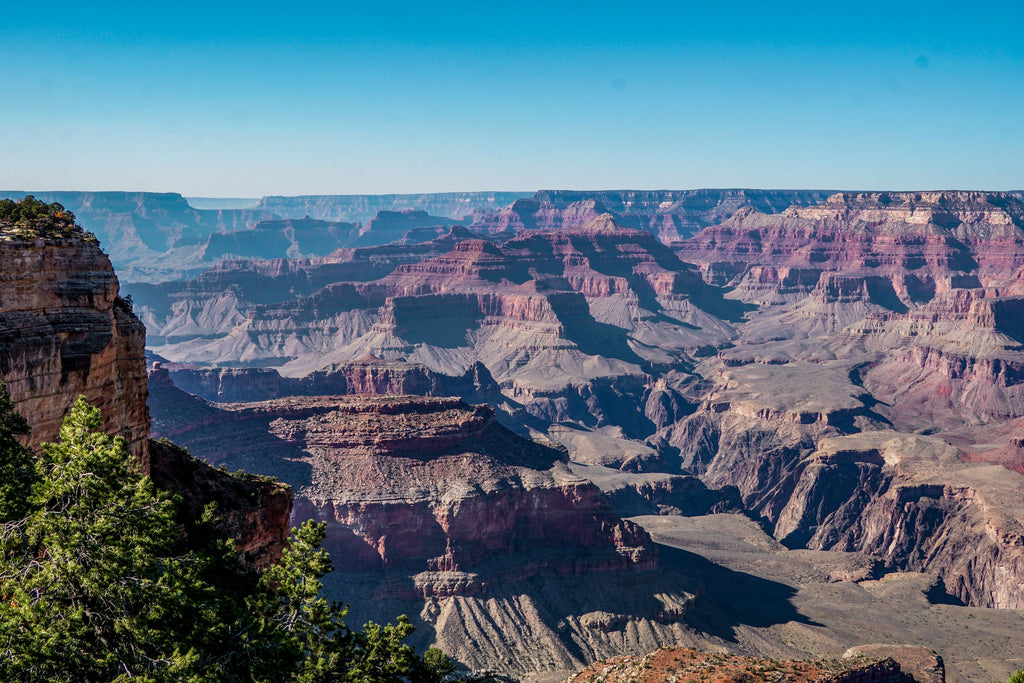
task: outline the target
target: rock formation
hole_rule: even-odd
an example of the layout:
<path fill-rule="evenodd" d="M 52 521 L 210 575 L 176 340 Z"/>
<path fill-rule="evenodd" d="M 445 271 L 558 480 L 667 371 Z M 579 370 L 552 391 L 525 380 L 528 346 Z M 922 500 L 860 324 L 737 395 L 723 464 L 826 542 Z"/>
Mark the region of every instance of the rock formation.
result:
<path fill-rule="evenodd" d="M 320 220 L 347 221 L 365 223 L 382 211 L 423 211 L 435 216 L 457 219 L 461 219 L 479 211 L 496 210 L 528 194 L 513 192 L 452 192 L 448 193 L 369 195 L 312 195 L 288 197 L 280 196 L 268 196 L 261 199 L 257 207 L 285 218 L 301 218 L 307 216 Z"/>
<path fill-rule="evenodd" d="M 124 281 L 159 281 L 196 272 L 189 262 L 211 234 L 220 231 L 240 230 L 251 226 L 260 220 L 274 218 L 274 214 L 261 209 L 204 210 L 192 208 L 185 198 L 176 193 L 118 192 L 34 192 L 36 198 L 48 202 L 59 202 L 75 214 L 80 224 L 99 238 Z M 21 199 L 27 192 L 1 192 L 0 196 Z"/>
<path fill-rule="evenodd" d="M 428 254 L 426 245 L 388 246 L 395 261 L 358 256 L 335 281 L 302 282 L 289 271 L 315 272 L 312 261 L 281 261 L 281 282 L 296 282 L 295 295 L 257 303 L 247 276 L 263 266 L 230 266 L 237 315 L 221 316 L 216 287 L 193 282 L 174 285 L 178 333 L 161 336 L 155 348 L 185 385 L 211 399 L 240 398 L 247 391 L 300 405 L 318 393 L 450 392 L 487 403 L 513 429 L 556 441 L 568 449 L 572 472 L 595 483 L 619 513 L 637 515 L 648 530 L 667 518 L 741 509 L 774 535 L 774 547 L 826 557 L 864 556 L 872 574 L 837 572 L 835 582 L 889 585 L 912 579 L 928 585 L 924 601 L 1022 609 L 1021 501 L 1024 497 L 1024 202 L 1013 192 L 849 193 L 801 198 L 783 211 L 784 194 L 765 193 L 763 211 L 752 194 L 551 193 L 475 217 L 472 227 L 491 239 L 467 234 Z M 445 613 L 420 591 L 423 620 L 443 641 L 464 625 L 484 623 L 498 612 L 473 596 L 453 595 Z M 160 419 L 183 435 L 200 424 L 241 424 L 242 407 L 226 423 L 221 408 L 181 395 Z M 265 421 L 244 452 L 275 448 L 297 477 L 310 475 L 310 451 Z M 382 584 L 389 550 L 365 553 L 363 585 L 399 610 L 410 583 Z M 477 652 L 466 661 L 501 661 L 511 641 L 481 627 Z M 587 624 L 622 625 L 618 607 L 588 610 Z M 506 595 L 503 626 L 537 607 Z M 662 242 L 688 233 L 683 217 L 717 222 L 686 241 Z M 426 534 L 422 558 L 445 557 Z M 355 525 L 357 515 L 346 507 L 339 518 Z M 459 383 L 473 369 L 473 389 Z M 173 315 L 153 318 L 165 327 Z"/>
<path fill-rule="evenodd" d="M 289 532 L 290 492 L 273 482 L 235 479 L 168 446 L 149 441 L 150 420 L 147 405 L 147 378 L 144 351 L 146 330 L 132 311 L 131 304 L 118 296 L 118 281 L 108 259 L 91 235 L 77 228 L 70 236 L 22 238 L 10 225 L 0 225 L 0 379 L 9 389 L 14 404 L 32 427 L 26 443 L 30 448 L 57 440 L 62 420 L 81 394 L 102 411 L 104 431 L 124 437 L 144 472 L 152 476 L 157 483 L 180 494 L 184 502 L 182 521 L 186 528 L 201 515 L 206 504 L 216 502 L 246 562 L 262 567 L 278 557 Z"/>
<path fill-rule="evenodd" d="M 475 403 L 500 400 L 500 389 L 483 365 L 477 363 L 460 376 L 454 377 L 436 372 L 423 365 L 397 361 L 388 361 L 368 356 L 361 359 L 338 364 L 302 377 L 285 377 L 275 370 L 267 368 L 213 368 L 156 361 L 167 370 L 174 385 L 184 391 L 213 402 L 243 402 L 260 401 L 289 396 L 314 396 L 328 394 L 372 394 L 376 395 L 409 394 L 424 396 L 456 396 Z"/>
<path fill-rule="evenodd" d="M 213 504 L 227 534 L 234 539 L 236 549 L 246 565 L 262 569 L 279 560 L 287 540 L 292 508 L 292 491 L 288 486 L 272 478 L 244 473 L 232 473 L 212 467 L 165 441 L 150 441 L 150 475 L 157 486 L 173 491 L 181 497 L 180 520 L 187 536 L 193 530 L 195 522 L 201 519 L 207 506 Z"/>
<path fill-rule="evenodd" d="M 661 649 L 643 656 L 628 656 L 595 663 L 566 679 L 563 683 L 656 683 L 662 681 L 710 680 L 719 681 L 779 680 L 804 683 L 944 683 L 941 657 L 931 655 L 932 668 L 928 666 L 929 657 L 915 651 L 916 658 L 912 663 L 908 652 L 897 647 L 878 646 L 877 651 L 867 647 L 839 660 L 784 661 L 700 651 L 678 647 Z M 892 656 L 890 652 L 900 654 L 907 662 Z"/>
<path fill-rule="evenodd" d="M 214 233 L 207 238 L 205 245 L 200 253 L 203 261 L 213 262 L 231 258 L 271 259 L 283 257 L 324 256 L 353 241 L 358 235 L 358 225 L 353 223 L 320 221 L 308 218 L 289 220 L 262 220 L 249 229 Z"/>
<path fill-rule="evenodd" d="M 216 462 L 279 474 L 298 490 L 293 518 L 328 521 L 327 547 L 338 565 L 328 584 L 332 597 L 349 599 L 359 617 L 381 618 L 400 610 L 415 614 L 427 643 L 429 635 L 466 665 L 516 672 L 581 665 L 596 655 L 672 642 L 684 629 L 680 622 L 693 595 L 681 590 L 669 571 L 658 571 L 656 551 L 641 528 L 616 516 L 596 486 L 568 469 L 564 451 L 523 439 L 498 424 L 491 408 L 470 406 L 457 399 L 404 396 L 297 397 L 242 404 L 207 404 L 169 385 L 164 368 L 154 369 L 154 395 L 178 417 L 154 427 Z M 472 613 L 475 625 L 464 620 Z"/>
<path fill-rule="evenodd" d="M 28 444 L 32 448 L 44 441 L 56 441 L 61 422 L 80 394 L 103 411 L 104 429 L 127 438 L 133 452 L 144 464 L 148 459 L 148 415 L 146 404 L 145 328 L 133 314 L 128 303 L 118 296 L 118 282 L 109 260 L 86 233 L 71 237 L 22 239 L 14 236 L 6 227 L 0 225 L 0 381 L 5 382 L 18 410 L 29 419 L 32 429 Z"/>
<path fill-rule="evenodd" d="M 980 193 L 839 194 L 817 207 L 794 207 L 772 217 L 747 210 L 675 247 L 680 256 L 696 261 L 707 280 L 735 287 L 733 296 L 761 306 L 728 347 L 695 369 L 713 384 L 694 414 L 666 428 L 655 440 L 676 449 L 684 465 L 713 487 L 736 485 L 746 505 L 774 526 L 776 536 L 791 546 L 855 550 L 879 555 L 895 568 L 934 572 L 945 580 L 946 590 L 969 604 L 1019 608 L 1024 604 L 1013 586 L 1020 582 L 1020 510 L 1016 500 L 1024 481 L 1003 469 L 985 469 L 985 461 L 1018 467 L 1012 426 L 994 432 L 992 425 L 1016 418 L 1022 409 L 1017 366 L 1020 362 L 1018 257 L 1024 243 L 1024 205 L 1013 195 Z M 929 440 L 909 432 L 941 432 Z M 984 445 L 989 433 L 998 443 Z"/>
<path fill-rule="evenodd" d="M 385 276 L 404 263 L 415 262 L 446 252 L 457 242 L 475 237 L 470 232 L 456 227 L 437 238 L 418 244 L 337 249 L 327 256 L 310 258 L 253 260 L 227 259 L 204 271 L 192 280 L 167 282 L 158 284 L 136 283 L 125 285 L 125 291 L 133 297 L 139 315 L 146 325 L 151 346 L 226 334 L 244 319 L 255 306 L 275 304 L 311 295 L 332 283 L 372 281 Z"/>
<path fill-rule="evenodd" d="M 718 224 L 740 209 L 748 207 L 764 213 L 775 213 L 793 205 L 817 204 L 831 193 L 816 190 L 776 191 L 733 189 L 705 189 L 674 191 L 572 191 L 544 190 L 536 192 L 532 197 L 519 199 L 500 211 L 478 212 L 472 225 L 474 229 L 496 234 L 513 233 L 519 229 L 551 230 L 578 227 L 604 213 L 612 214 L 618 224 L 651 232 L 666 242 L 691 236 L 706 227 Z"/>

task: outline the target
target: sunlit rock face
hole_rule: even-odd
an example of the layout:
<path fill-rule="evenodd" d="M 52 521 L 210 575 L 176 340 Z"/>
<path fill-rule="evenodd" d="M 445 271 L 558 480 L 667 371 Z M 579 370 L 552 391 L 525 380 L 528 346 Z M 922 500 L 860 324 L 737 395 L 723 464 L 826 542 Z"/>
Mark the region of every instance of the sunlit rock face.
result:
<path fill-rule="evenodd" d="M 118 298 L 118 281 L 108 258 L 94 241 L 79 237 L 24 240 L 4 236 L 0 227 L 0 380 L 6 383 L 18 410 L 29 419 L 33 429 L 27 443 L 33 447 L 44 441 L 56 441 L 61 422 L 80 394 L 103 411 L 104 429 L 127 438 L 133 452 L 142 462 L 147 463 L 149 420 L 146 404 L 145 328 L 124 301 Z"/>
<path fill-rule="evenodd" d="M 207 503 L 216 503 L 243 559 L 250 565 L 263 567 L 278 558 L 288 536 L 291 495 L 286 487 L 263 481 L 241 481 L 167 446 L 151 442 L 145 350 L 145 328 L 132 311 L 131 304 L 118 296 L 119 284 L 108 258 L 88 235 L 61 238 L 17 239 L 0 225 L 0 380 L 7 385 L 16 408 L 32 427 L 25 444 L 34 449 L 42 443 L 58 441 L 61 422 L 81 394 L 103 413 L 102 430 L 126 439 L 143 472 L 152 476 L 157 484 L 182 496 L 184 506 L 183 519 L 199 519 Z"/>

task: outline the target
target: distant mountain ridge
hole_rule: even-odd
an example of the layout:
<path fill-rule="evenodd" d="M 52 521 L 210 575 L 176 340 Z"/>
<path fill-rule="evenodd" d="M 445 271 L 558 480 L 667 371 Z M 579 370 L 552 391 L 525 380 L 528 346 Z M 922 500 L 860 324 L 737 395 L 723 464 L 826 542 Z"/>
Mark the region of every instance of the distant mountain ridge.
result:
<path fill-rule="evenodd" d="M 817 190 L 697 189 L 693 190 L 540 190 L 536 192 L 459 192 L 416 194 L 267 196 L 257 200 L 202 198 L 190 200 L 177 193 L 54 191 L 0 191 L 0 196 L 19 199 L 29 193 L 46 202 L 59 202 L 77 215 L 79 223 L 97 236 L 124 282 L 158 282 L 191 278 L 220 259 L 231 256 L 264 258 L 303 255 L 324 255 L 337 248 L 387 244 L 406 240 L 409 229 L 422 232 L 411 239 L 420 242 L 442 235 L 455 222 L 480 233 L 510 237 L 519 229 L 552 230 L 577 227 L 607 212 L 619 225 L 653 232 L 664 244 L 690 237 L 707 227 L 721 223 L 743 208 L 774 215 L 792 206 L 811 206 L 824 202 L 833 191 Z M 350 223 L 357 227 L 342 231 L 325 226 L 310 226 L 327 237 L 299 240 L 292 234 L 283 236 L 266 230 L 247 234 L 263 221 L 295 221 L 307 219 L 335 223 Z M 234 233 L 225 243 L 208 250 L 208 242 L 224 243 L 221 233 Z M 282 252 L 277 254 L 263 239 L 270 239 Z M 1024 199 L 1024 190 L 1004 194 Z"/>
<path fill-rule="evenodd" d="M 284 218 L 302 218 L 307 216 L 323 220 L 365 222 L 373 218 L 381 211 L 420 210 L 438 216 L 460 219 L 482 211 L 497 210 L 519 199 L 531 196 L 530 192 L 489 192 L 485 191 L 413 194 L 355 195 L 303 195 L 290 197 L 282 196 L 265 196 L 259 202 L 256 208 L 273 212 Z"/>

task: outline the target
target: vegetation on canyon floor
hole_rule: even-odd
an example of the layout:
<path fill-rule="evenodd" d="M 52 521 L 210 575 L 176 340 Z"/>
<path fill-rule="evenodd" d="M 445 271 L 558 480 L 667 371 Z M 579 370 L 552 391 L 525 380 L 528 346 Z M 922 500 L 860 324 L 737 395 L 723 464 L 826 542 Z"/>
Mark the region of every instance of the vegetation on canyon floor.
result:
<path fill-rule="evenodd" d="M 243 568 L 212 507 L 185 540 L 178 515 L 180 502 L 137 471 L 124 439 L 99 432 L 101 414 L 81 396 L 63 423 L 57 443 L 44 444 L 39 455 L 26 450 L 16 439 L 29 428 L 0 384 L 0 680 L 38 681 L 267 682 L 435 683 L 453 672 L 452 660 L 435 648 L 419 655 L 404 640 L 414 629 L 404 615 L 388 625 L 366 624 L 362 630 L 351 630 L 345 623 L 347 608 L 321 597 L 321 578 L 332 570 L 331 558 L 321 547 L 326 528 L 311 521 L 294 530 L 280 562 L 259 574 Z"/>
<path fill-rule="evenodd" d="M 76 224 L 76 215 L 57 202 L 48 204 L 37 199 L 32 195 L 28 195 L 21 200 L 0 199 L 0 229 L 14 237 L 23 239 L 43 237 L 48 238 L 77 236 L 92 241 L 96 241 L 95 237 Z"/>

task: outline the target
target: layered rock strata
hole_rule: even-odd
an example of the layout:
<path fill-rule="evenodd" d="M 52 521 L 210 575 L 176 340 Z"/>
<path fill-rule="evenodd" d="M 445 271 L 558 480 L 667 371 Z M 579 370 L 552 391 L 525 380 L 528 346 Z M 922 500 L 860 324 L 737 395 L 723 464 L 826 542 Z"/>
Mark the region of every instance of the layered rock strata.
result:
<path fill-rule="evenodd" d="M 567 678 L 563 683 L 655 683 L 668 680 L 709 680 L 720 681 L 777 680 L 798 683 L 945 683 L 941 657 L 931 653 L 931 668 L 925 655 L 918 655 L 922 667 L 914 667 L 918 660 L 906 664 L 886 654 L 890 651 L 901 653 L 907 659 L 907 652 L 897 647 L 878 646 L 878 652 L 865 648 L 865 654 L 851 654 L 841 660 L 786 661 L 699 651 L 687 648 L 666 648 L 641 656 L 623 657 L 595 663 Z"/>
<path fill-rule="evenodd" d="M 201 516 L 207 503 L 216 502 L 225 518 L 226 531 L 237 540 L 240 553 L 249 564 L 263 567 L 278 557 L 289 532 L 290 494 L 276 483 L 236 480 L 180 453 L 175 448 L 150 442 L 144 327 L 133 313 L 130 304 L 118 296 L 118 282 L 109 260 L 90 234 L 78 231 L 70 237 L 20 239 L 4 226 L 0 226 L 0 380 L 6 384 L 17 410 L 27 419 L 32 429 L 25 442 L 31 449 L 58 439 L 61 422 L 80 395 L 102 411 L 102 430 L 125 438 L 142 471 L 183 498 L 182 523 L 187 527 Z"/>
<path fill-rule="evenodd" d="M 175 386 L 186 392 L 213 402 L 263 401 L 288 396 L 302 396 L 358 394 L 386 395 L 393 394 L 408 394 L 424 396 L 456 396 L 479 403 L 500 399 L 500 389 L 484 366 L 478 362 L 463 375 L 455 377 L 433 371 L 424 365 L 397 361 L 387 361 L 368 355 L 362 359 L 338 364 L 302 377 L 287 377 L 270 368 L 213 368 L 155 361 L 168 371 Z"/>
<path fill-rule="evenodd" d="M 145 464 L 148 459 L 148 414 L 146 405 L 145 328 L 118 293 L 118 282 L 109 260 L 87 235 L 64 238 L 18 239 L 6 234 L 0 225 L 0 378 L 7 386 L 19 412 L 28 417 L 32 430 L 27 443 L 32 448 L 44 441 L 55 441 L 64 417 L 81 394 L 103 411 L 103 429 L 126 438 L 134 454 Z"/>
<path fill-rule="evenodd" d="M 187 325 L 167 325 L 163 330 L 192 330 L 191 340 L 154 347 L 158 354 L 174 361 L 236 365 L 278 365 L 282 374 L 298 378 L 369 356 L 424 365 L 433 372 L 459 377 L 481 363 L 499 385 L 506 399 L 520 405 L 535 420 L 548 423 L 570 420 L 589 428 L 617 427 L 630 437 L 643 439 L 654 431 L 651 420 L 631 407 L 657 394 L 650 409 L 659 415 L 687 404 L 671 387 L 652 378 L 652 369 L 687 368 L 692 355 L 705 354 L 727 341 L 733 329 L 729 321 L 742 309 L 703 282 L 694 268 L 682 263 L 648 232 L 621 228 L 608 215 L 574 230 L 530 233 L 499 246 L 484 240 L 465 239 L 452 244 L 446 253 L 397 266 L 387 275 L 371 282 L 339 282 L 294 301 L 254 307 L 228 331 L 216 315 L 203 322 L 195 315 Z"/>
<path fill-rule="evenodd" d="M 181 497 L 179 517 L 187 535 L 191 533 L 209 505 L 213 505 L 226 534 L 235 541 L 237 551 L 246 565 L 258 569 L 263 569 L 278 561 L 288 539 L 293 494 L 289 487 L 274 479 L 240 472 L 232 473 L 212 467 L 166 441 L 150 441 L 151 462 L 150 475 L 157 486 L 178 493 Z"/>
<path fill-rule="evenodd" d="M 214 405 L 189 396 L 163 381 L 153 385 L 164 415 L 176 415 L 156 428 L 217 463 L 280 475 L 298 490 L 293 520 L 316 519 L 329 523 L 326 544 L 338 567 L 327 584 L 332 597 L 350 600 L 357 618 L 381 618 L 401 612 L 418 615 L 422 643 L 436 642 L 468 666 L 519 672 L 573 667 L 605 653 L 642 650 L 677 639 L 688 630 L 681 622 L 691 601 L 693 584 L 658 566 L 657 551 L 641 528 L 614 513 L 598 488 L 569 469 L 563 451 L 518 437 L 499 424 L 490 408 L 469 406 L 457 399 L 404 396 L 293 397 L 264 402 Z"/>
<path fill-rule="evenodd" d="M 801 205 L 815 204 L 825 199 L 830 192 L 810 190 L 790 190 L 772 191 L 741 189 L 703 189 L 674 191 L 584 191 L 540 190 L 531 197 L 518 199 L 499 211 L 479 212 L 474 217 L 473 228 L 492 233 L 513 233 L 517 230 L 554 230 L 578 227 L 604 213 L 612 214 L 621 225 L 651 232 L 666 242 L 690 236 L 711 225 L 718 224 L 739 210 L 748 207 L 767 213 L 778 212 L 794 204 Z"/>

